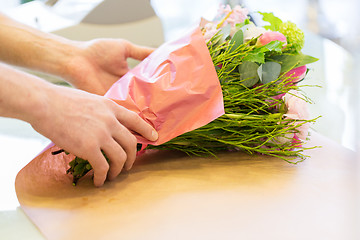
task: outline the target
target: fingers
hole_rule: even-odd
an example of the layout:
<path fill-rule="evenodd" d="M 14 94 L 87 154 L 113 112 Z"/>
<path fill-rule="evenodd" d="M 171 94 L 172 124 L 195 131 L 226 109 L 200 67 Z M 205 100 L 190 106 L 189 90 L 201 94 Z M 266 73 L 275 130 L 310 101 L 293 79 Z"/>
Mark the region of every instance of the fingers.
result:
<path fill-rule="evenodd" d="M 108 175 L 108 180 L 112 180 L 120 174 L 120 173 L 124 166 L 126 170 L 130 170 L 136 158 L 136 149 L 137 141 L 134 135 L 129 132 L 123 125 L 119 125 L 118 130 L 116 130 L 113 136 L 113 141 L 109 144 L 103 148 L 103 149 L 109 160 L 110 165 L 110 169 Z"/>
<path fill-rule="evenodd" d="M 130 133 L 130 131 L 123 126 L 120 125 L 120 130 L 121 128 L 123 129 L 118 131 L 117 130 L 116 135 L 113 136 L 116 141 L 122 148 L 125 153 L 125 168 L 126 170 L 130 170 L 134 162 L 135 162 L 137 150 L 136 149 L 137 144 L 137 140 L 135 136 L 134 135 Z"/>
<path fill-rule="evenodd" d="M 104 152 L 108 158 L 110 167 L 107 175 L 109 180 L 113 180 L 119 175 L 123 168 L 130 170 L 134 163 L 136 159 L 136 152 L 137 139 L 128 129 L 135 131 L 151 141 L 156 141 L 158 137 L 157 132 L 153 129 L 151 125 L 147 123 L 142 119 L 135 113 L 115 104 L 117 114 L 117 118 L 121 124 L 117 124 L 112 128 L 113 136 L 112 134 L 113 140 L 109 142 L 105 145 L 102 148 Z M 94 180 L 94 184 L 97 186 L 95 182 L 95 177 Z"/>
<path fill-rule="evenodd" d="M 141 135 L 150 141 L 156 141 L 158 138 L 158 134 L 154 128 L 140 117 L 139 115 L 132 111 L 126 109 L 120 106 L 118 106 L 117 105 L 118 109 L 116 116 L 119 121 L 127 128 L 134 131 L 139 134 Z"/>
<path fill-rule="evenodd" d="M 88 124 L 86 130 L 92 130 L 91 138 L 93 143 L 87 141 L 86 147 L 92 152 L 88 152 L 81 150 L 77 154 L 75 150 L 74 154 L 82 157 L 90 162 L 94 170 L 94 185 L 98 187 L 102 186 L 107 178 L 110 180 L 114 179 L 119 175 L 123 168 L 129 170 L 135 161 L 136 157 L 136 152 L 137 138 L 129 131 L 134 131 L 151 141 L 156 141 L 158 137 L 157 133 L 151 125 L 146 122 L 134 112 L 123 107 L 108 99 L 104 99 L 98 109 L 102 109 L 103 110 L 99 116 L 99 112 L 93 113 L 92 111 L 83 113 L 79 116 L 83 116 L 87 113 L 86 121 L 91 117 L 96 124 Z M 79 136 L 84 136 L 81 133 L 82 127 L 75 128 L 80 131 Z M 105 158 L 102 152 L 103 151 L 109 162 Z"/>
<path fill-rule="evenodd" d="M 101 151 L 100 151 L 89 160 L 94 170 L 94 177 L 93 181 L 95 186 L 100 187 L 103 185 L 106 179 L 110 180 L 114 180 L 121 172 L 125 165 L 125 170 L 130 170 L 135 160 L 136 156 L 136 138 L 135 140 L 135 144 L 131 144 L 132 140 L 127 144 L 118 145 L 120 144 L 113 139 L 110 143 L 103 147 L 102 146 L 105 157 Z M 105 155 L 109 161 L 106 160 Z M 129 133 L 132 137 L 131 133 Z"/>
<path fill-rule="evenodd" d="M 129 57 L 133 58 L 137 60 L 142 60 L 144 59 L 155 50 L 155 49 L 147 47 L 136 45 L 130 42 L 128 42 L 128 49 Z"/>
<path fill-rule="evenodd" d="M 102 153 L 100 151 L 96 151 L 91 158 L 88 159 L 94 170 L 94 185 L 97 187 L 101 187 L 104 183 L 106 179 L 108 171 L 109 171 L 109 165 L 106 160 Z"/>
<path fill-rule="evenodd" d="M 117 124 L 113 125 L 112 130 L 113 134 L 111 139 L 106 141 L 102 142 L 101 148 L 105 154 L 109 161 L 107 166 L 102 166 L 99 164 L 95 167 L 94 165 L 94 186 L 101 186 L 105 180 L 107 174 L 107 179 L 113 180 L 119 175 L 123 168 L 130 170 L 135 161 L 136 157 L 136 150 L 137 140 L 133 134 L 125 127 L 121 124 Z M 99 170 L 97 175 L 95 179 L 96 170 Z M 96 168 L 100 166 L 100 170 Z M 103 161 L 103 159 L 100 160 Z"/>
<path fill-rule="evenodd" d="M 103 148 L 103 150 L 109 161 L 110 168 L 107 174 L 107 178 L 110 180 L 114 180 L 120 173 L 123 168 L 125 163 L 127 160 L 127 155 L 120 145 L 114 141 L 109 145 Z"/>

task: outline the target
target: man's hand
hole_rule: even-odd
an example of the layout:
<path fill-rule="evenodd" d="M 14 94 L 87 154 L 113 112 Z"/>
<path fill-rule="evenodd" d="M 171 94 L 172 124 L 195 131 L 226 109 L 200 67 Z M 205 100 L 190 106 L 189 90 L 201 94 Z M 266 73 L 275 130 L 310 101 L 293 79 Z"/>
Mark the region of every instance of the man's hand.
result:
<path fill-rule="evenodd" d="M 153 50 L 152 48 L 144 47 L 135 45 L 128 41 L 119 39 L 98 39 L 87 42 L 77 42 L 75 45 L 79 50 L 68 63 L 66 69 L 64 77 L 75 87 L 95 94 L 104 95 L 111 85 L 128 72 L 129 68 L 127 62 L 127 58 L 132 58 L 138 60 L 142 60 L 148 56 Z"/>
<path fill-rule="evenodd" d="M 52 86 L 46 93 L 46 97 L 43 98 L 44 109 L 32 123 L 33 128 L 50 139 L 59 147 L 81 158 L 88 160 L 94 170 L 94 183 L 97 187 L 102 185 L 107 177 L 110 181 L 118 175 L 124 167 L 128 171 L 132 166 L 136 157 L 136 149 L 137 141 L 135 137 L 129 130 L 133 131 L 152 141 L 157 141 L 157 134 L 155 130 L 135 113 L 124 108 L 112 101 L 104 97 L 74 89 L 64 87 Z M 105 159 L 101 151 L 103 151 L 109 159 L 109 164 Z"/>
<path fill-rule="evenodd" d="M 17 22 L 9 18 L 4 15 L 0 14 L 0 37 L 1 41 L 0 56 L 0 61 L 14 65 L 40 71 L 61 77 L 68 81 L 77 88 L 96 94 L 103 95 L 109 89 L 111 85 L 121 77 L 129 70 L 127 62 L 127 58 L 133 58 L 137 60 L 142 60 L 148 56 L 153 50 L 152 48 L 138 46 L 128 41 L 120 39 L 98 39 L 85 42 L 69 40 L 53 34 L 45 33 Z"/>
<path fill-rule="evenodd" d="M 135 159 L 136 153 L 136 139 L 130 131 L 136 132 L 151 141 L 155 141 L 158 137 L 154 129 L 136 114 L 99 95 L 103 95 L 109 88 L 116 81 L 128 71 L 127 58 L 130 57 L 138 60 L 142 60 L 151 53 L 153 49 L 137 46 L 125 40 L 102 39 L 86 42 L 73 41 L 51 34 L 42 32 L 12 20 L 4 15 L 0 14 L 0 37 L 1 41 L 0 56 L 0 61 L 10 64 L 40 71 L 62 77 L 76 87 L 91 93 L 69 88 L 55 86 L 28 74 L 13 69 L 0 63 L 0 116 L 16 118 L 29 122 L 36 130 L 51 140 L 58 146 L 69 152 L 89 161 L 94 169 L 94 182 L 95 186 L 101 186 L 107 177 L 112 180 L 119 174 L 123 167 L 130 169 Z M 110 160 L 108 164 L 101 151 L 105 153 Z"/>
<path fill-rule="evenodd" d="M 155 130 L 135 113 L 124 108 L 105 97 L 66 87 L 56 86 L 29 74 L 24 73 L 0 63 L 0 116 L 16 118 L 30 123 L 34 129 L 51 140 L 59 147 L 79 157 L 89 161 L 94 170 L 94 185 L 101 186 L 106 178 L 113 179 L 120 173 L 123 168 L 130 169 L 135 161 L 137 140 L 130 131 L 135 132 L 151 141 L 156 141 L 158 137 Z M 110 159 L 108 164 L 101 151 Z"/>

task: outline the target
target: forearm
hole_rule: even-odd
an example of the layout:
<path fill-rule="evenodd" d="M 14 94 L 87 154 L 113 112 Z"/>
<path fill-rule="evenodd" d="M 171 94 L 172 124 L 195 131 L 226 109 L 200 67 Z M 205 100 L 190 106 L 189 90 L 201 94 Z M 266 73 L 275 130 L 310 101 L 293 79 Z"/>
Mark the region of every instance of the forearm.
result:
<path fill-rule="evenodd" d="M 46 82 L 34 76 L 16 70 L 3 64 L 0 64 L 0 116 L 15 118 L 31 123 L 42 117 L 42 114 L 46 112 L 47 104 L 48 100 L 47 99 L 49 95 L 44 94 L 53 88 L 52 84 Z"/>
<path fill-rule="evenodd" d="M 51 34 L 42 32 L 17 22 L 5 16 L 0 14 L 0 40 L 1 44 L 0 51 L 0 61 L 2 61 L 14 65 L 36 70 L 63 77 L 65 78 L 68 71 L 68 63 L 72 61 L 73 57 L 77 54 L 80 49 L 76 46 L 76 42 Z"/>

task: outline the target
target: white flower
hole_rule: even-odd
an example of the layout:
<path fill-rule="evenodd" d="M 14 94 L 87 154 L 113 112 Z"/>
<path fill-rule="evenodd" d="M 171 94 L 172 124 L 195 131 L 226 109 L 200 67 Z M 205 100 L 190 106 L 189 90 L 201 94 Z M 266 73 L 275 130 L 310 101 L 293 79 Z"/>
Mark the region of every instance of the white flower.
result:
<path fill-rule="evenodd" d="M 307 120 L 309 119 L 309 115 L 307 107 L 307 103 L 303 98 L 303 97 L 298 91 L 294 90 L 291 90 L 283 96 L 283 99 L 285 103 L 288 110 L 285 116 L 290 119 L 303 120 Z"/>
<path fill-rule="evenodd" d="M 266 30 L 264 28 L 255 26 L 255 24 L 251 22 L 250 24 L 245 25 L 243 29 L 244 33 L 244 40 L 247 41 L 251 40 L 252 39 L 257 37 L 266 32 Z"/>

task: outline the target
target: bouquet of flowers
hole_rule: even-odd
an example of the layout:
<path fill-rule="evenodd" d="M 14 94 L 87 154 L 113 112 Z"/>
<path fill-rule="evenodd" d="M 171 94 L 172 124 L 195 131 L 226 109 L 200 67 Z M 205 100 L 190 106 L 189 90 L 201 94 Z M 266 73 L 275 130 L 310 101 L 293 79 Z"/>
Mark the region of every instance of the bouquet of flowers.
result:
<path fill-rule="evenodd" d="M 157 143 L 149 143 L 138 137 L 139 142 L 143 144 L 143 149 L 171 149 L 183 151 L 190 155 L 215 155 L 221 151 L 245 151 L 251 154 L 256 153 L 279 157 L 291 163 L 295 163 L 305 159 L 303 143 L 308 137 L 308 127 L 317 119 L 310 119 L 306 106 L 311 100 L 301 94 L 299 84 L 305 77 L 308 71 L 307 65 L 318 60 L 301 52 L 304 45 L 304 33 L 292 22 L 284 22 L 270 13 L 260 13 L 267 24 L 263 27 L 257 26 L 251 20 L 247 9 L 237 6 L 232 9 L 228 6 L 221 6 L 216 20 L 212 21 L 201 20 L 200 29 L 185 37 L 188 41 L 183 46 L 180 40 L 161 47 L 121 79 L 110 89 L 106 96 L 134 111 L 147 120 L 158 130 L 160 138 Z M 91 169 L 87 161 L 76 157 L 70 164 L 69 172 L 74 175 L 74 183 Z M 171 95 L 153 105 L 151 96 L 166 96 L 167 92 Z M 153 86 L 160 78 L 162 82 L 158 94 Z M 167 52 L 166 58 L 161 58 L 161 52 Z M 127 87 L 124 93 L 120 93 L 124 88 L 124 83 Z M 199 53 L 195 49 L 206 48 Z M 178 91 L 185 91 L 180 97 Z M 194 43 L 199 44 L 189 50 Z M 145 102 L 143 96 L 150 97 Z M 185 110 L 181 113 L 176 111 L 181 109 Z M 172 84 L 179 84 L 175 88 Z M 170 84 L 168 89 L 163 88 Z"/>
<path fill-rule="evenodd" d="M 307 139 L 309 124 L 317 119 L 309 119 L 306 104 L 311 100 L 299 93 L 299 82 L 304 79 L 308 71 L 306 65 L 318 59 L 301 53 L 304 43 L 304 33 L 292 22 L 284 22 L 270 13 L 260 13 L 269 25 L 258 27 L 250 20 L 247 9 L 237 6 L 233 10 L 228 6 L 221 6 L 219 13 L 218 21 L 202 21 L 201 28 L 221 85 L 224 100 L 225 114 L 208 124 L 200 128 L 182 135 L 158 146 L 149 146 L 150 148 L 165 149 L 176 149 L 193 155 L 212 154 L 225 150 L 244 150 L 250 153 L 258 153 L 280 157 L 287 161 L 298 159 L 294 162 L 303 160 L 305 156 L 301 153 L 304 149 L 303 142 Z"/>

